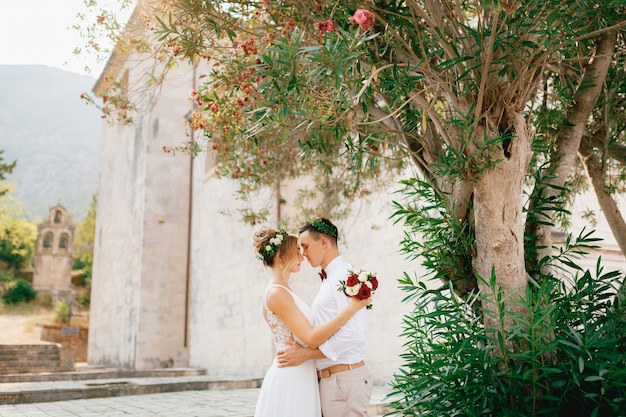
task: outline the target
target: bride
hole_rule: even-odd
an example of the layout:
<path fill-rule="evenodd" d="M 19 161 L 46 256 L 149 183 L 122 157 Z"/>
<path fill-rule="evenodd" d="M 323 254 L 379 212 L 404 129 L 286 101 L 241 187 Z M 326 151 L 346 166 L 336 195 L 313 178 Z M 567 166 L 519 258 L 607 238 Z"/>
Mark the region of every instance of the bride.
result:
<path fill-rule="evenodd" d="M 314 349 L 331 336 L 357 312 L 371 303 L 371 299 L 359 300 L 355 297 L 351 297 L 347 307 L 336 317 L 314 328 L 312 324 L 313 314 L 309 306 L 292 291 L 289 286 L 290 275 L 299 271 L 304 258 L 302 254 L 297 236 L 287 234 L 286 231 L 264 227 L 253 234 L 253 242 L 257 256 L 272 273 L 270 281 L 264 293 L 264 302 L 263 315 L 271 331 L 273 340 L 277 351 L 286 348 L 288 343 L 294 340 L 303 345 Z M 321 417 L 321 410 L 315 361 L 309 360 L 297 366 L 279 368 L 275 358 L 264 378 L 256 406 L 254 417 Z"/>

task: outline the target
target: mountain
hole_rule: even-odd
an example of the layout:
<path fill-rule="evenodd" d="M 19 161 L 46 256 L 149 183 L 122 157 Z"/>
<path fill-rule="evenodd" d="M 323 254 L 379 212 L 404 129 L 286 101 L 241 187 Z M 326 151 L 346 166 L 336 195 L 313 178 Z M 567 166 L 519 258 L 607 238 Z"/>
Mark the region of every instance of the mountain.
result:
<path fill-rule="evenodd" d="M 85 216 L 91 197 L 97 192 L 98 182 L 99 152 L 101 138 L 102 120 L 99 112 L 95 107 L 85 104 L 80 98 L 81 92 L 90 92 L 96 81 L 94 78 L 40 65 L 0 65 L 0 149 L 4 149 L 5 162 L 17 160 L 17 166 L 5 181 L 16 184 L 15 196 L 25 204 L 25 213 L 35 221 L 47 216 L 49 208 L 57 204 L 63 205 L 78 220 Z"/>

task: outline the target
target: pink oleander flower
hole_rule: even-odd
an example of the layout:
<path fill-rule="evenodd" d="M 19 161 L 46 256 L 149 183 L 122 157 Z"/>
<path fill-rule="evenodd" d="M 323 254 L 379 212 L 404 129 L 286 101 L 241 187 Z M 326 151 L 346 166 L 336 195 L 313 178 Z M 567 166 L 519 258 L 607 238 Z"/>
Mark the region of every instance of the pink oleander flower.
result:
<path fill-rule="evenodd" d="M 323 35 L 324 33 L 337 31 L 337 27 L 334 21 L 330 20 L 325 20 L 327 21 L 322 21 L 317 23 L 317 27 L 319 31 L 320 35 Z"/>
<path fill-rule="evenodd" d="M 266 6 L 267 5 L 269 4 L 269 0 L 263 0 L 263 2 Z"/>
<path fill-rule="evenodd" d="M 209 110 L 210 110 L 215 113 L 219 112 L 219 107 L 217 103 L 213 103 L 209 105 Z"/>
<path fill-rule="evenodd" d="M 256 71 L 256 69 L 254 68 L 250 68 L 246 70 L 242 73 L 242 78 L 247 78 L 254 74 Z"/>
<path fill-rule="evenodd" d="M 190 99 L 194 100 L 198 106 L 202 106 L 202 102 L 201 98 L 197 92 L 197 91 L 193 90 L 190 90 L 190 94 L 189 95 Z"/>
<path fill-rule="evenodd" d="M 358 9 L 353 16 L 349 19 L 350 23 L 357 24 L 363 31 L 367 31 L 371 25 L 375 24 L 375 17 L 374 13 L 368 10 L 362 9 Z"/>
<path fill-rule="evenodd" d="M 296 21 L 292 18 L 291 17 L 281 31 L 282 36 L 283 35 L 287 35 L 292 33 L 297 26 L 297 25 Z"/>

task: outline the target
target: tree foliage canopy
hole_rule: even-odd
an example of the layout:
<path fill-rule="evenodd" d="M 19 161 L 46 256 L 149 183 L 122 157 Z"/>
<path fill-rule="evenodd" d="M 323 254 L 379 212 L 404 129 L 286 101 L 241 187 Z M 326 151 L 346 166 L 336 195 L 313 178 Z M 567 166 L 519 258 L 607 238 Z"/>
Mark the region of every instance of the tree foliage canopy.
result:
<path fill-rule="evenodd" d="M 216 152 L 220 159 L 219 174 L 239 180 L 244 198 L 262 187 L 272 187 L 280 195 L 281 182 L 304 175 L 314 179 L 296 198 L 304 216 L 314 213 L 336 217 L 346 213 L 349 201 L 377 189 L 379 184 L 412 167 L 433 190 L 449 215 L 461 223 L 465 236 L 476 241 L 471 253 L 459 254 L 464 277 L 448 276 L 453 281 L 478 273 L 484 278 L 496 264 L 513 265 L 511 289 L 537 272 L 552 245 L 551 229 L 558 220 L 565 221 L 566 204 L 572 193 L 592 185 L 605 212 L 615 213 L 609 222 L 622 248 L 626 248 L 626 226 L 610 195 L 623 190 L 624 132 L 624 3 L 616 0 L 447 2 L 435 1 L 231 1 L 141 1 L 117 48 L 125 52 L 131 47 L 156 64 L 147 80 L 158 83 L 180 61 L 198 66 L 200 86 L 190 94 L 194 109 L 188 126 L 205 134 L 173 150 Z M 115 98 L 110 94 L 104 108 L 119 106 L 126 120 L 132 97 Z M 149 42 L 137 36 L 135 25 L 147 30 Z M 263 218 L 253 214 L 248 220 L 256 222 Z M 493 236 L 503 236 L 500 243 L 493 244 Z M 524 245 L 535 249 L 524 256 Z"/>
<path fill-rule="evenodd" d="M 205 63 L 201 86 L 191 94 L 196 108 L 189 127 L 205 132 L 205 140 L 184 144 L 187 150 L 211 149 L 220 156 L 222 174 L 240 180 L 244 195 L 260 186 L 275 186 L 280 181 L 306 174 L 317 180 L 315 187 L 322 197 L 315 198 L 310 188 L 304 194 L 315 204 L 307 210 L 330 215 L 345 201 L 368 192 L 386 175 L 412 166 L 435 191 L 443 205 L 477 241 L 475 253 L 461 255 L 485 277 L 501 257 L 491 247 L 494 235 L 513 234 L 513 240 L 502 239 L 502 249 L 523 258 L 523 242 L 536 248 L 514 274 L 524 281 L 522 268 L 532 275 L 540 266 L 544 251 L 552 246 L 549 230 L 563 212 L 570 192 L 583 189 L 582 171 L 574 168 L 579 154 L 590 179 L 594 168 L 600 172 L 596 192 L 607 195 L 623 190 L 623 146 L 624 3 L 616 1 L 498 1 L 478 2 L 400 1 L 348 2 L 250 1 L 204 2 L 190 0 L 179 2 L 159 2 L 156 24 L 161 59 Z M 513 223 L 522 224 L 522 208 L 528 212 L 523 233 Z M 523 190 L 531 190 L 523 202 Z"/>
<path fill-rule="evenodd" d="M 91 277 L 93 261 L 93 257 L 95 233 L 97 198 L 94 194 L 86 216 L 76 227 L 73 243 L 73 251 L 74 263 L 73 268 L 83 270 L 84 276 L 88 281 Z"/>
<path fill-rule="evenodd" d="M 10 163 L 6 163 L 4 160 L 4 150 L 0 150 L 0 181 L 6 181 L 7 175 L 11 174 L 16 165 L 17 161 L 16 160 Z M 5 194 L 11 190 L 3 184 L 0 189 L 0 196 Z"/>
<path fill-rule="evenodd" d="M 32 266 L 37 236 L 37 226 L 32 222 L 22 217 L 22 209 L 20 203 L 11 196 L 7 195 L 0 200 L 0 261 L 4 262 L 8 268 L 14 271 L 20 268 Z"/>

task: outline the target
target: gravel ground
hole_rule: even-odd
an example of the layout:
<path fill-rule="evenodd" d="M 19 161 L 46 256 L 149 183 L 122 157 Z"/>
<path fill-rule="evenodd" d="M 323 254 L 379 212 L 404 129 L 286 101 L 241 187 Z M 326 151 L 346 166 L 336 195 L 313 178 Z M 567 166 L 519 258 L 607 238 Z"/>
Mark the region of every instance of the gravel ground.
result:
<path fill-rule="evenodd" d="M 40 323 L 49 323 L 53 321 L 54 315 L 53 311 L 45 313 L 36 313 L 24 315 L 10 314 L 0 314 L 0 344 L 46 344 L 50 342 L 40 341 L 41 329 Z"/>

